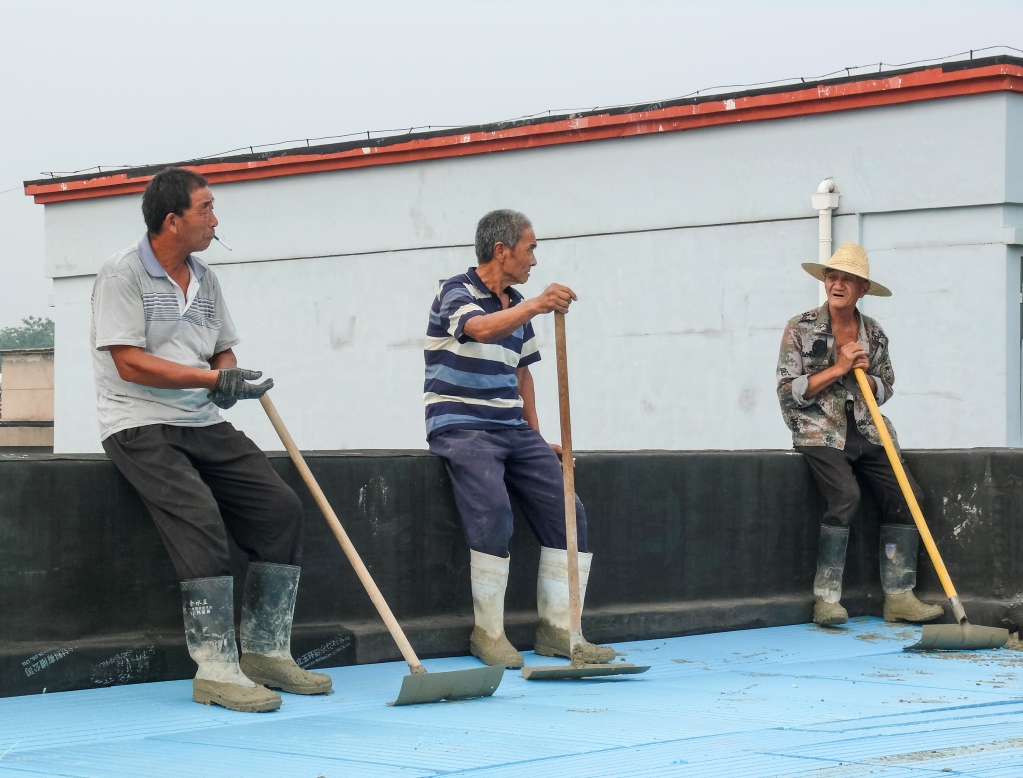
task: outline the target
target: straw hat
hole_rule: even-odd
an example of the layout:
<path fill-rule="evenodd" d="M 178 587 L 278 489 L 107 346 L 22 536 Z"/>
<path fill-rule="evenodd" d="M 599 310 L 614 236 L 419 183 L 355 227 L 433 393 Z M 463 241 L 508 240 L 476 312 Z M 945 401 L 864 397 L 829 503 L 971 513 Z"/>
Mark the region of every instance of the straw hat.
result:
<path fill-rule="evenodd" d="M 850 242 L 841 245 L 826 264 L 816 263 L 802 263 L 802 268 L 819 280 L 823 281 L 827 270 L 839 270 L 869 281 L 870 286 L 866 294 L 887 297 L 893 295 L 889 289 L 870 278 L 868 257 L 866 252 L 860 245 Z"/>

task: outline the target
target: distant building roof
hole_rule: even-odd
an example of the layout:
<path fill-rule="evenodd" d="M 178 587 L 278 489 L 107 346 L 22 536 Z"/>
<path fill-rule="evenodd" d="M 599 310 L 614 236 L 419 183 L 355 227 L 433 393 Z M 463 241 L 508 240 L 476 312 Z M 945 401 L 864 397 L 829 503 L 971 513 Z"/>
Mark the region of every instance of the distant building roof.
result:
<path fill-rule="evenodd" d="M 727 124 L 783 118 L 1003 91 L 1023 92 L 1023 58 L 1001 56 L 932 65 L 730 93 L 465 127 L 407 134 L 193 160 L 25 182 L 25 192 L 39 204 L 142 192 L 150 178 L 167 164 L 177 164 L 203 173 L 213 184 L 400 163 L 676 131 Z"/>
<path fill-rule="evenodd" d="M 36 353 L 37 354 L 54 353 L 54 347 L 41 347 L 39 348 L 18 348 L 4 349 L 0 348 L 0 356 L 7 355 L 30 354 Z"/>

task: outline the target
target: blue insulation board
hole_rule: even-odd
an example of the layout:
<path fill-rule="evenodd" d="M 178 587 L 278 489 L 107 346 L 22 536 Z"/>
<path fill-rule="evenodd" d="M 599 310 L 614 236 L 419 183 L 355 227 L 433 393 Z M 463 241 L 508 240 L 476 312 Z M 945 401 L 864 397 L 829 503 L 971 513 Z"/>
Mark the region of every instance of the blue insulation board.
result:
<path fill-rule="evenodd" d="M 330 669 L 336 692 L 327 698 L 285 695 L 282 710 L 268 714 L 242 714 L 192 703 L 188 680 L 0 699 L 0 778 L 113 778 L 207 776 L 219 778 L 303 778 L 459 776 L 502 778 L 509 776 L 664 776 L 838 778 L 877 776 L 886 778 L 1023 777 L 1023 652 L 1008 650 L 919 654 L 901 650 L 919 637 L 919 628 L 862 617 L 832 631 L 803 625 L 618 644 L 629 661 L 652 666 L 647 674 L 580 681 L 528 682 L 509 670 L 495 696 L 486 699 L 395 708 L 385 705 L 395 697 L 408 667 L 397 662 Z M 427 661 L 428 670 L 452 670 L 478 666 L 470 656 Z M 526 654 L 527 664 L 551 664 L 553 660 Z"/>

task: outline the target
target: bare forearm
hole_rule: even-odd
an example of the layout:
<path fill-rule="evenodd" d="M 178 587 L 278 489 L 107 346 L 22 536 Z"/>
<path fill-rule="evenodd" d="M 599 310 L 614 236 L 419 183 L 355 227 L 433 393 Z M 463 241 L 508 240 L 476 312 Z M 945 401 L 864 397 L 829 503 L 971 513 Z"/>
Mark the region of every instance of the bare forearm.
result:
<path fill-rule="evenodd" d="M 845 374 L 841 370 L 838 366 L 833 366 L 809 377 L 807 388 L 803 395 L 805 399 L 810 399 L 818 394 L 832 384 L 842 379 Z M 877 392 L 876 381 L 868 374 L 867 381 L 872 393 L 876 396 Z"/>
<path fill-rule="evenodd" d="M 527 367 L 516 370 L 519 394 L 523 401 L 523 417 L 529 427 L 539 431 L 539 425 L 535 405 L 535 392 L 533 380 L 530 372 Z"/>
<path fill-rule="evenodd" d="M 183 365 L 151 355 L 139 348 L 126 346 L 111 346 L 110 350 L 120 377 L 125 381 L 155 388 L 170 389 L 206 388 L 211 390 L 215 388 L 219 370 L 204 370 Z"/>
<path fill-rule="evenodd" d="M 510 335 L 530 320 L 539 312 L 531 300 L 526 300 L 511 308 L 482 316 L 476 316 L 466 321 L 463 330 L 466 335 L 481 343 L 494 343 Z"/>
<path fill-rule="evenodd" d="M 807 388 L 803 396 L 807 399 L 814 397 L 833 383 L 841 379 L 844 374 L 835 365 L 810 376 L 808 380 Z"/>
<path fill-rule="evenodd" d="M 237 367 L 237 360 L 231 348 L 214 355 L 210 360 L 210 366 L 212 370 L 216 370 Z"/>

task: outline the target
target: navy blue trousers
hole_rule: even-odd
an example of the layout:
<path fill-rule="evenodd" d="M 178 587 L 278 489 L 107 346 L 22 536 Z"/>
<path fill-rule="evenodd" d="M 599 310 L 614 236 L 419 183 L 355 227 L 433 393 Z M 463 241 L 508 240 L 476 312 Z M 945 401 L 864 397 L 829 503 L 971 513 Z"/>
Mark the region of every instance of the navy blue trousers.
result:
<path fill-rule="evenodd" d="M 539 542 L 548 548 L 566 549 L 563 475 L 558 457 L 537 431 L 530 428 L 500 430 L 454 429 L 436 434 L 429 442 L 430 451 L 445 460 L 466 538 L 472 550 L 503 558 L 508 556 L 508 545 L 513 532 L 513 516 L 510 498 L 515 500 Z M 588 552 L 586 515 L 581 501 L 576 497 L 577 530 L 579 551 Z"/>

